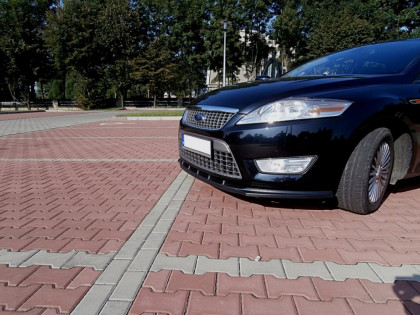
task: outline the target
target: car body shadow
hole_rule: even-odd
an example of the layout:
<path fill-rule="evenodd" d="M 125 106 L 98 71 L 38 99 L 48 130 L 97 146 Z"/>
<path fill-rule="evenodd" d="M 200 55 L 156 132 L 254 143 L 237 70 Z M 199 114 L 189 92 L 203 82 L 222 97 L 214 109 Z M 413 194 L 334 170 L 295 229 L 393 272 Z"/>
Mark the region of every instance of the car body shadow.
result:
<path fill-rule="evenodd" d="M 401 180 L 396 183 L 396 185 L 391 185 L 389 188 L 389 193 L 394 194 L 401 193 L 420 188 L 420 177 L 416 177 L 412 178 Z"/>
<path fill-rule="evenodd" d="M 399 299 L 405 308 L 406 315 L 420 314 L 420 274 L 418 275 L 414 275 L 411 277 L 397 277 L 394 283 L 393 288 L 395 294 Z"/>
<path fill-rule="evenodd" d="M 244 201 L 253 203 L 261 205 L 265 207 L 279 208 L 299 210 L 340 210 L 337 205 L 337 201 L 335 198 L 329 199 L 267 199 L 248 197 L 238 195 L 229 193 L 228 194 L 236 198 Z M 395 185 L 390 185 L 390 186 L 385 196 L 384 203 L 390 195 L 402 193 L 420 188 L 420 177 L 413 177 L 415 178 L 406 179 L 398 181 Z"/>

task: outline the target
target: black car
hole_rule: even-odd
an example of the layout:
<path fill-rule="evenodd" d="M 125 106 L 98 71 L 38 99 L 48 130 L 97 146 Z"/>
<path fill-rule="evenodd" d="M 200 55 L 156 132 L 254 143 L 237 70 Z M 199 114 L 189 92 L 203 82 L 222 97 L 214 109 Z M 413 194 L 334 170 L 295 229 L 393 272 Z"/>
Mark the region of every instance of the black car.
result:
<path fill-rule="evenodd" d="M 376 210 L 383 200 L 388 184 L 394 184 L 401 179 L 420 175 L 420 39 L 373 44 L 350 49 L 332 54 L 307 63 L 284 75 L 278 79 L 259 81 L 227 87 L 203 95 L 187 108 L 181 121 L 179 132 L 180 166 L 190 174 L 224 191 L 241 195 L 262 198 L 336 198 L 339 207 L 357 213 L 365 214 Z"/>

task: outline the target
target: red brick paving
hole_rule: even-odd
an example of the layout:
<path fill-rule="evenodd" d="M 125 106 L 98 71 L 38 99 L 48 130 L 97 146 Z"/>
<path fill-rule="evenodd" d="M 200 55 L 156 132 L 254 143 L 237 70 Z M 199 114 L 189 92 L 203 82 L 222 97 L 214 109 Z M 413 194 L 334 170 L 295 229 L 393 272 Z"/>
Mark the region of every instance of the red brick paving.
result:
<path fill-rule="evenodd" d="M 27 251 L 33 249 L 43 249 L 55 252 L 65 252 L 71 250 L 81 250 L 93 253 L 104 253 L 112 251 L 118 251 L 154 205 L 179 172 L 176 162 L 82 162 L 60 161 L 0 161 L 0 248 L 18 251 Z M 167 158 L 176 159 L 176 122 L 135 122 L 128 125 L 103 125 L 97 123 L 74 127 L 6 137 L 0 140 L 1 158 L 15 158 L 82 159 L 87 158 L 128 159 L 156 159 Z M 158 134 L 167 136 L 160 145 L 155 139 L 134 138 L 145 131 L 149 135 L 153 135 L 153 130 Z M 117 140 L 111 138 L 117 136 L 125 137 Z M 70 137 L 78 137 L 77 141 Z"/>
<path fill-rule="evenodd" d="M 80 114 L 84 114 L 81 112 L 23 112 L 19 113 L 0 113 L 0 121 L 5 120 L 10 120 L 36 118 L 52 117 L 56 116 L 75 115 Z"/>
<path fill-rule="evenodd" d="M 20 268 L 14 268 L 4 265 L 0 265 L 0 313 L 11 311 L 25 312 L 30 311 L 42 313 L 48 309 L 57 311 L 63 313 L 69 313 L 77 304 L 99 276 L 100 272 L 89 268 L 76 267 L 69 269 L 55 269 L 45 266 L 35 266 Z"/>
<path fill-rule="evenodd" d="M 260 204 L 245 200 L 239 199 L 219 191 L 197 180 L 193 186 L 160 252 L 173 256 L 202 255 L 214 258 L 245 257 L 252 259 L 258 256 L 267 261 L 273 259 L 289 259 L 295 262 L 312 262 L 318 260 L 330 261 L 342 264 L 355 264 L 361 262 L 371 262 L 386 266 L 399 266 L 403 264 L 420 264 L 420 248 L 419 244 L 420 226 L 419 210 L 415 202 L 420 203 L 420 188 L 416 183 L 403 193 L 396 191 L 406 186 L 398 186 L 378 211 L 370 215 L 362 216 L 340 210 L 316 208 L 316 202 L 306 204 L 308 209 L 298 209 L 306 207 L 297 203 L 297 209 L 291 207 L 281 207 L 281 202 L 274 204 L 264 203 Z"/>
<path fill-rule="evenodd" d="M 420 294 L 418 282 L 398 281 L 394 284 L 373 283 L 367 280 L 348 279 L 342 282 L 327 281 L 318 278 L 302 277 L 295 280 L 285 279 L 279 279 L 272 276 L 255 275 L 248 278 L 231 277 L 225 274 L 209 273 L 202 275 L 188 275 L 181 272 L 164 270 L 159 272 L 150 272 L 147 277 L 140 292 L 131 309 L 129 314 L 139 314 L 145 312 L 159 312 L 177 314 L 201 314 L 205 313 L 218 314 L 333 314 L 352 314 L 406 314 L 408 309 L 414 314 L 420 313 L 420 306 L 419 302 Z"/>
<path fill-rule="evenodd" d="M 103 125 L 96 123 L 79 126 L 4 137 L 0 139 L 0 159 L 13 159 L 0 161 L 0 248 L 15 251 L 27 251 L 33 249 L 47 250 L 51 252 L 86 251 L 90 253 L 105 254 L 119 250 L 180 172 L 176 162 L 163 162 L 65 161 L 68 159 L 177 159 L 177 122 L 135 122 L 124 125 L 117 124 Z M 0 313 L 23 312 L 30 314 L 69 313 L 75 307 L 101 273 L 90 268 L 53 269 L 47 266 L 34 266 L 23 268 L 14 268 L 0 264 Z M 23 118 L 47 117 L 46 113 L 30 113 Z M 52 159 L 51 161 L 19 160 L 28 159 Z M 0 119 L 7 116 L 11 119 L 13 115 L 1 115 Z M 156 142 L 156 137 L 163 138 Z"/>
<path fill-rule="evenodd" d="M 313 203 L 295 202 L 258 203 L 235 198 L 196 180 L 161 250 L 171 256 L 203 255 L 212 258 L 246 257 L 253 259 L 260 255 L 263 261 L 274 259 L 289 259 L 295 262 L 330 261 L 342 264 L 355 264 L 361 262 L 371 262 L 386 266 L 399 266 L 403 264 L 420 264 L 420 213 L 418 209 L 420 198 L 418 182 L 394 189 L 378 212 L 367 216 L 360 216 Z M 15 250 L 43 249 L 58 252 L 84 250 L 93 253 L 106 253 L 118 251 L 180 171 L 175 162 L 138 162 L 16 161 L 0 161 L 0 248 Z M 149 273 L 130 310 L 131 314 L 147 313 L 200 314 L 204 312 L 226 314 L 337 314 L 366 314 L 370 313 L 393 314 L 420 314 L 420 284 L 412 281 L 398 281 L 393 284 L 374 283 L 367 280 L 349 279 L 342 282 L 326 281 L 318 278 L 302 277 L 295 280 L 276 278 L 272 276 L 255 275 L 248 278 L 239 278 L 217 273 L 206 273 L 202 275 L 188 275 L 178 271 L 163 270 Z M 93 123 L 92 124 L 0 138 L 0 158 L 26 159 L 177 159 L 177 122 L 120 122 Z M 16 311 L 37 314 L 70 312 L 101 273 L 90 268 L 53 269 L 47 266 L 16 268 L 0 265 L 0 314 Z"/>
<path fill-rule="evenodd" d="M 202 255 L 212 258 L 246 257 L 252 259 L 259 256 L 266 261 L 273 259 L 287 259 L 297 262 L 330 261 L 340 264 L 374 263 L 386 266 L 400 266 L 404 264 L 420 264 L 420 247 L 418 243 L 420 232 L 419 202 L 420 198 L 418 182 L 405 184 L 394 189 L 380 209 L 372 215 L 362 216 L 335 209 L 325 209 L 316 203 L 288 202 L 271 204 L 264 202 L 258 203 L 233 197 L 196 180 L 160 251 L 172 256 Z M 295 280 L 276 278 L 272 276 L 255 275 L 248 278 L 232 277 L 226 274 L 208 273 L 201 275 L 187 275 L 179 271 L 164 271 L 149 273 L 143 286 L 132 306 L 130 314 L 155 311 L 192 314 L 208 313 L 229 314 L 337 314 L 338 310 L 343 314 L 420 314 L 420 285 L 413 281 L 397 281 L 393 284 L 375 283 L 368 280 L 350 279 L 341 282 L 327 281 L 319 278 L 301 277 Z M 153 301 L 177 302 L 176 307 L 169 302 L 165 308 L 153 307 Z"/>

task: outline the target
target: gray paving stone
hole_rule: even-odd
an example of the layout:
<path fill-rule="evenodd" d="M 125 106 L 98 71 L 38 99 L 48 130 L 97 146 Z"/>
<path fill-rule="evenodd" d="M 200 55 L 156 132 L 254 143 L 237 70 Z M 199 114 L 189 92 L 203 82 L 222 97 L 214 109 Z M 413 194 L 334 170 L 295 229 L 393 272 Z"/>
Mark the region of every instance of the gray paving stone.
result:
<path fill-rule="evenodd" d="M 184 272 L 184 273 L 193 274 L 197 260 L 197 256 L 193 255 L 185 257 L 176 257 L 168 256 L 165 254 L 159 254 L 156 258 L 150 270 L 153 271 L 168 270 L 180 270 Z"/>
<path fill-rule="evenodd" d="M 179 212 L 180 208 L 183 205 L 180 205 L 179 208 L 174 207 L 170 208 L 168 205 L 168 210 L 163 213 L 161 217 L 161 220 L 168 220 L 173 222 L 176 218 Z"/>
<path fill-rule="evenodd" d="M 125 259 L 132 260 L 137 254 L 144 241 L 139 241 L 133 240 L 130 238 L 123 246 L 114 258 L 115 259 Z"/>
<path fill-rule="evenodd" d="M 161 216 L 161 214 L 153 213 L 153 209 L 143 220 L 140 226 L 143 226 L 141 227 L 147 226 L 154 227 L 156 223 L 157 223 Z"/>
<path fill-rule="evenodd" d="M 151 213 L 153 210 L 153 213 L 160 214 L 161 214 L 166 210 L 166 206 L 168 205 L 155 205 L 152 210 Z"/>
<path fill-rule="evenodd" d="M 139 271 L 129 271 L 124 274 L 122 278 L 118 283 L 115 289 L 111 295 L 110 300 L 129 301 L 133 301 L 135 298 L 143 282 L 147 272 Z"/>
<path fill-rule="evenodd" d="M 278 278 L 285 278 L 285 274 L 283 266 L 281 260 L 274 259 L 269 261 L 254 261 L 247 258 L 240 258 L 240 277 L 249 277 L 255 274 L 273 275 Z"/>
<path fill-rule="evenodd" d="M 173 200 L 182 201 L 184 201 L 187 196 L 194 181 L 194 179 L 192 176 L 188 175 L 185 179 L 180 188 L 176 194 L 173 198 Z"/>
<path fill-rule="evenodd" d="M 228 259 L 211 259 L 204 256 L 198 256 L 197 265 L 195 271 L 196 274 L 203 274 L 209 272 L 217 272 L 226 273 L 230 275 L 230 276 L 234 276 L 239 277 L 239 258 L 235 257 L 232 257 Z"/>
<path fill-rule="evenodd" d="M 64 266 L 64 268 L 71 268 L 76 266 L 91 267 L 97 270 L 104 270 L 108 265 L 111 261 L 115 255 L 115 253 L 101 254 L 89 254 L 85 252 L 77 252 L 74 256 L 69 259 Z"/>
<path fill-rule="evenodd" d="M 140 225 L 136 230 L 131 236 L 129 239 L 130 240 L 142 241 L 146 240 L 148 236 L 152 231 L 154 227 L 152 226 Z"/>
<path fill-rule="evenodd" d="M 381 280 L 385 283 L 394 283 L 395 280 L 401 280 L 418 281 L 420 280 L 420 276 L 417 269 L 410 265 L 403 265 L 400 267 L 382 266 L 377 264 L 369 263 L 369 265 L 375 272 Z"/>
<path fill-rule="evenodd" d="M 158 253 L 158 250 L 152 249 L 141 249 L 137 254 L 134 259 L 130 265 L 128 269 L 128 271 L 148 271 L 150 268 L 155 258 Z"/>
<path fill-rule="evenodd" d="M 175 200 L 173 199 L 169 204 L 167 207 L 167 211 L 166 212 L 169 210 L 170 211 L 175 211 L 173 210 L 177 211 L 181 208 L 184 202 L 184 200 Z"/>
<path fill-rule="evenodd" d="M 33 256 L 39 251 L 37 250 L 32 250 L 25 252 L 14 252 L 6 250 L 0 250 L 0 264 L 7 264 L 12 267 L 17 267 L 29 259 Z"/>
<path fill-rule="evenodd" d="M 39 250 L 36 254 L 32 256 L 21 264 L 20 267 L 25 267 L 33 265 L 48 265 L 54 268 L 60 268 L 65 267 L 66 263 L 72 259 L 77 255 L 77 251 L 72 251 L 65 253 L 51 253 L 44 250 Z"/>
<path fill-rule="evenodd" d="M 315 277 L 319 277 L 325 280 L 333 280 L 331 275 L 324 262 L 318 261 L 311 263 L 295 263 L 289 260 L 282 260 L 282 261 L 286 276 L 289 279 L 296 279 L 302 276 Z"/>
<path fill-rule="evenodd" d="M 355 265 L 345 265 L 337 264 L 333 262 L 324 262 L 332 275 L 334 280 L 339 281 L 344 281 L 347 279 L 365 279 L 369 280 L 373 282 L 382 282 L 381 280 L 370 266 L 366 263 L 359 263 Z"/>
<path fill-rule="evenodd" d="M 72 315 L 98 314 L 105 304 L 113 288 L 113 285 L 98 285 L 94 284 L 90 289 L 81 301 L 75 308 L 71 314 Z"/>
<path fill-rule="evenodd" d="M 98 284 L 117 284 L 118 282 L 126 271 L 128 267 L 131 262 L 130 260 L 119 260 L 115 259 L 111 261 L 111 262 L 105 270 L 96 281 L 95 283 Z"/>
<path fill-rule="evenodd" d="M 166 237 L 166 234 L 162 233 L 153 233 L 155 232 L 151 233 L 145 242 L 142 247 L 142 249 L 154 249 L 158 250 L 161 248 L 162 244 Z"/>
<path fill-rule="evenodd" d="M 88 113 L 84 112 L 80 112 L 80 114 L 59 116 L 52 117 L 32 118 L 12 120 L 1 121 L 2 128 L 0 130 L 0 136 L 5 136 L 15 134 L 19 134 L 56 128 L 60 128 L 77 125 L 101 121 L 114 118 L 117 112 L 105 112 L 94 112 Z"/>
<path fill-rule="evenodd" d="M 153 233 L 163 233 L 167 234 L 170 230 L 172 226 L 173 222 L 172 220 L 167 220 L 161 219 L 156 225 L 154 229 L 153 228 Z"/>
<path fill-rule="evenodd" d="M 131 302 L 127 301 L 108 301 L 103 308 L 99 314 L 102 315 L 124 315 L 128 314 L 128 312 L 131 306 Z"/>

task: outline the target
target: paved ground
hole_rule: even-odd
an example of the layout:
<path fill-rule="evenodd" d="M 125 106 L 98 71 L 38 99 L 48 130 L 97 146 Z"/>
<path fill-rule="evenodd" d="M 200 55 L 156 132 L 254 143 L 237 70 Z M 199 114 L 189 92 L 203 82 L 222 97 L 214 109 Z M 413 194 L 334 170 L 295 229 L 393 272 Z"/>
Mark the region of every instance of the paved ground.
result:
<path fill-rule="evenodd" d="M 328 204 L 313 202 L 286 202 L 268 203 L 234 198 L 188 176 L 177 166 L 177 121 L 148 121 L 115 119 L 112 112 L 98 113 L 40 113 L 0 115 L 0 313 L 56 314 L 61 313 L 84 314 L 185 314 L 420 314 L 420 180 L 409 180 L 394 188 L 381 208 L 373 215 L 361 216 L 330 208 Z"/>

